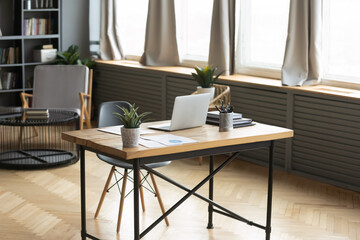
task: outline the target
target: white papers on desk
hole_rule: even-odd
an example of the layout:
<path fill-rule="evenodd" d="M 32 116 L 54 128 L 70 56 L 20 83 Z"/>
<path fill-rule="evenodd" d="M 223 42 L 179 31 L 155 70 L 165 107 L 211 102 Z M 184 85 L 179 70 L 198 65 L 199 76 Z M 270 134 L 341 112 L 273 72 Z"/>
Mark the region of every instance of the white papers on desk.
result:
<path fill-rule="evenodd" d="M 114 134 L 121 135 L 121 130 L 120 130 L 122 126 L 123 125 L 117 125 L 119 126 L 114 126 L 97 129 L 100 131 L 109 133 Z M 156 133 L 156 131 L 149 129 L 140 129 L 140 135 Z"/>
<path fill-rule="evenodd" d="M 162 144 L 166 146 L 171 146 L 184 144 L 189 143 L 194 143 L 199 141 L 192 139 L 184 137 L 171 134 L 162 134 L 160 135 L 142 136 L 141 137 L 142 139 L 154 141 Z"/>
<path fill-rule="evenodd" d="M 148 140 L 140 138 L 139 140 L 139 144 L 145 147 L 149 148 L 153 148 L 164 147 L 164 145 L 158 142 L 150 140 Z"/>

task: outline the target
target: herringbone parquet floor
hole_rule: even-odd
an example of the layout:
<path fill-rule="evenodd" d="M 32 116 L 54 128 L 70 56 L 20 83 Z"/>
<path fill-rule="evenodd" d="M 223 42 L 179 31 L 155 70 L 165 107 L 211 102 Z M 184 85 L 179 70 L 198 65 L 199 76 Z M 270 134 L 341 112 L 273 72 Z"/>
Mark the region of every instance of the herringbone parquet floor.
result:
<path fill-rule="evenodd" d="M 46 240 L 57 239 L 80 239 L 79 162 L 70 166 L 51 170 L 21 171 L 0 170 L 0 239 L 41 239 Z M 275 173 L 272 224 L 272 239 L 277 240 L 360 240 L 360 193 L 356 193 L 311 180 L 277 171 Z M 186 239 L 197 240 L 251 240 L 264 239 L 264 231 L 216 214 L 214 218 L 215 229 L 211 230 L 206 229 L 207 219 L 207 204 L 193 196 L 169 216 L 170 226 L 166 227 L 165 223 L 161 223 L 143 239 L 158 240 L 182 240 Z M 215 200 L 245 217 L 256 222 L 264 224 L 265 218 L 267 169 L 238 160 L 233 162 L 215 177 Z M 124 214 L 120 234 L 116 234 L 116 225 L 119 202 L 119 192 L 114 188 L 106 198 L 98 219 L 94 220 L 93 216 L 110 167 L 96 158 L 94 154 L 87 152 L 87 216 L 88 232 L 102 239 L 132 239 L 132 195 L 126 198 Z M 208 173 L 207 159 L 200 167 L 197 159 L 185 159 L 158 170 L 190 188 Z M 145 191 L 146 205 L 146 212 L 141 215 L 142 230 L 160 215 L 160 209 L 154 196 Z M 159 179 L 157 180 L 165 206 L 167 209 L 185 194 L 184 192 Z M 207 186 L 200 189 L 199 193 L 207 195 Z"/>

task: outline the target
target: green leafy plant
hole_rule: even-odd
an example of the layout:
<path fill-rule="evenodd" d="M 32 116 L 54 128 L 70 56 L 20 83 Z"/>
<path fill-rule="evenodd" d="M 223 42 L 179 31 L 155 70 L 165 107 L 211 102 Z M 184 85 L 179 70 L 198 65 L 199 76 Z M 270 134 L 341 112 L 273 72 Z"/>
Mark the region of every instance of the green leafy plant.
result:
<path fill-rule="evenodd" d="M 202 88 L 209 88 L 213 86 L 213 84 L 223 72 L 223 71 L 214 77 L 214 73 L 216 72 L 217 68 L 213 68 L 209 66 L 204 67 L 206 68 L 195 67 L 195 69 L 196 73 L 192 73 L 192 75 L 194 78 Z"/>
<path fill-rule="evenodd" d="M 130 112 L 127 108 L 123 107 L 117 106 L 122 112 L 121 113 L 115 112 L 113 113 L 121 122 L 124 126 L 126 128 L 139 128 L 144 118 L 145 117 L 150 114 L 152 113 L 150 112 L 145 112 L 139 115 L 137 113 L 138 107 L 135 108 L 135 104 L 133 104 L 130 108 Z"/>
<path fill-rule="evenodd" d="M 68 49 L 68 50 L 64 52 L 59 52 L 58 50 L 56 58 L 54 61 L 55 64 L 66 65 L 83 65 L 88 67 L 91 68 L 94 66 L 95 62 L 89 58 L 81 59 L 80 56 L 79 47 L 76 45 L 71 45 Z"/>
<path fill-rule="evenodd" d="M 233 111 L 233 106 L 229 103 L 225 106 L 224 107 L 224 103 L 223 99 L 220 107 L 219 105 L 219 107 L 215 105 L 215 106 L 220 113 L 232 113 Z"/>

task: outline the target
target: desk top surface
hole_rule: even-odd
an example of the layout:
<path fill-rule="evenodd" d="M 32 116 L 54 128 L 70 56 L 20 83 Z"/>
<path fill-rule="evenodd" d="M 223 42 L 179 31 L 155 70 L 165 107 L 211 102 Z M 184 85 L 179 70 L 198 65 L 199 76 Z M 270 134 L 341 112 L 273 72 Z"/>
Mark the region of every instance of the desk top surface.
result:
<path fill-rule="evenodd" d="M 62 137 L 63 139 L 100 152 L 120 157 L 125 160 L 170 154 L 220 147 L 258 142 L 275 140 L 293 137 L 293 130 L 285 128 L 258 123 L 253 126 L 236 128 L 228 132 L 219 132 L 219 127 L 217 126 L 207 124 L 201 127 L 170 132 L 171 134 L 190 138 L 200 142 L 171 146 L 167 146 L 155 148 L 148 148 L 140 145 L 135 148 L 123 148 L 122 143 L 121 136 L 100 131 L 97 128 L 66 132 L 62 133 Z M 163 122 L 143 123 L 140 128 L 147 128 L 147 126 L 167 122 L 166 121 L 161 121 Z M 153 135 L 163 134 L 168 133 L 163 131 L 157 131 Z"/>

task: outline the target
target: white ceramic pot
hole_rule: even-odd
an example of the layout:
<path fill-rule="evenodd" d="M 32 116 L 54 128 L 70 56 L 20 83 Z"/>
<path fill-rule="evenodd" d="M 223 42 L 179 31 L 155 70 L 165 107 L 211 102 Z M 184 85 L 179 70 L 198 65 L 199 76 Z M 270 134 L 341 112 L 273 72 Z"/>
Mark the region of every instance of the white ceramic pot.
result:
<path fill-rule="evenodd" d="M 210 93 L 210 99 L 213 99 L 214 97 L 215 91 L 215 87 L 205 88 L 203 88 L 199 86 L 197 88 L 197 93 L 199 94 L 206 93 Z"/>
<path fill-rule="evenodd" d="M 220 113 L 219 120 L 219 131 L 222 132 L 231 131 L 233 128 L 233 114 L 232 112 L 230 113 Z"/>
<path fill-rule="evenodd" d="M 124 148 L 130 148 L 137 147 L 139 142 L 140 134 L 140 128 L 127 128 L 121 127 L 121 134 Z"/>

